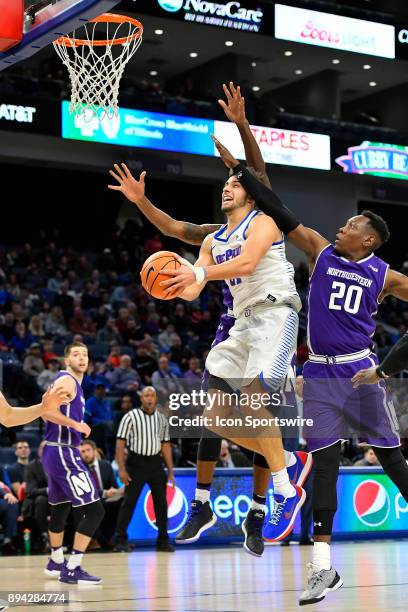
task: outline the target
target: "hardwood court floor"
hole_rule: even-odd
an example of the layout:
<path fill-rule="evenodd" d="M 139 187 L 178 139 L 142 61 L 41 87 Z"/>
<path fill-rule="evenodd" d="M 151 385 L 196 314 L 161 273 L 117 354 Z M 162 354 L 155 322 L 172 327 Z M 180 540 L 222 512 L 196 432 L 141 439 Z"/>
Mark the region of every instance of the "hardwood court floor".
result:
<path fill-rule="evenodd" d="M 264 612 L 274 610 L 282 612 L 300 610 L 297 599 L 305 584 L 306 566 L 312 548 L 293 545 L 285 549 L 275 545 L 267 547 L 263 559 L 253 558 L 236 545 L 223 548 L 200 548 L 178 547 L 176 554 L 163 554 L 144 548 L 130 554 L 89 554 L 85 565 L 87 570 L 103 578 L 103 585 L 91 587 L 70 586 L 71 604 L 64 606 L 44 606 L 42 610 L 86 612 L 155 611 L 189 612 Z M 337 612 L 408 611 L 408 540 L 349 543 L 338 543 L 333 546 L 333 562 L 344 581 L 344 586 L 317 605 L 305 607 L 303 610 Z M 64 590 L 64 585 L 43 575 L 44 557 L 0 557 L 0 590 L 47 590 Z M 33 607 L 17 606 L 18 612 L 33 612 Z"/>

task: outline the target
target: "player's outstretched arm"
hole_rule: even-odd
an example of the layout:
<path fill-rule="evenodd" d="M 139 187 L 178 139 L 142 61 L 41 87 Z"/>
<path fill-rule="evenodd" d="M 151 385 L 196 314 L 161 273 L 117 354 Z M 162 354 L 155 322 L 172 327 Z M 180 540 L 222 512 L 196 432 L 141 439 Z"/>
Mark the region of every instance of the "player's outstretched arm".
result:
<path fill-rule="evenodd" d="M 122 162 L 121 166 L 114 164 L 115 171 L 111 170 L 109 171 L 111 175 L 118 183 L 118 185 L 108 185 L 109 189 L 122 192 L 130 202 L 134 203 L 146 218 L 165 235 L 173 237 L 190 244 L 196 245 L 200 245 L 207 235 L 217 230 L 221 226 L 208 224 L 199 225 L 174 219 L 169 215 L 155 206 L 145 195 L 145 183 L 146 171 L 141 173 L 139 180 L 135 179 L 126 165 Z"/>
<path fill-rule="evenodd" d="M 247 165 L 253 167 L 256 171 L 260 173 L 260 179 L 267 187 L 271 188 L 271 184 L 269 178 L 266 173 L 266 166 L 261 151 L 252 131 L 246 116 L 245 109 L 245 100 L 241 93 L 240 86 L 235 87 L 232 81 L 228 85 L 223 84 L 223 88 L 227 101 L 220 99 L 218 102 L 227 117 L 231 122 L 235 123 L 239 131 L 244 147 Z"/>
<path fill-rule="evenodd" d="M 254 199 L 258 208 L 259 208 L 266 214 L 274 219 L 278 226 L 288 237 L 292 243 L 306 254 L 310 262 L 313 263 L 322 249 L 330 242 L 313 229 L 303 226 L 294 214 L 281 201 L 276 194 L 259 181 L 244 165 L 239 163 L 225 147 L 213 136 L 211 136 L 226 166 L 232 169 L 239 179 L 244 188 Z"/>
<path fill-rule="evenodd" d="M 383 378 L 395 375 L 401 371 L 408 368 L 408 333 L 406 333 L 394 346 L 386 356 L 380 365 L 368 369 L 360 370 L 352 379 L 354 389 L 363 384 L 374 384 Z"/>
<path fill-rule="evenodd" d="M 408 277 L 394 270 L 390 269 L 387 274 L 384 286 L 383 292 L 381 293 L 380 300 L 381 301 L 387 296 L 389 295 L 408 302 Z"/>
<path fill-rule="evenodd" d="M 67 400 L 66 395 L 63 389 L 56 391 L 52 389 L 48 389 L 46 393 L 42 397 L 42 403 L 26 407 L 14 407 L 9 404 L 3 394 L 0 392 L 0 423 L 6 427 L 11 427 L 26 424 L 57 409 L 62 404 Z"/>

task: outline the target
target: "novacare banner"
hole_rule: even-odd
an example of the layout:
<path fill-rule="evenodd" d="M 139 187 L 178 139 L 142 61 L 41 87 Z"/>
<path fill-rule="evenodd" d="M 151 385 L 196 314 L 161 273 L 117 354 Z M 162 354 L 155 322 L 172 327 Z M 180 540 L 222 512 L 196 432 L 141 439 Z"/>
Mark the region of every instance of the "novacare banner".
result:
<path fill-rule="evenodd" d="M 63 101 L 62 106 L 62 138 L 142 148 L 211 156 L 219 156 L 209 135 L 214 134 L 232 153 L 237 159 L 244 159 L 245 155 L 238 130 L 234 124 L 228 122 L 159 113 L 141 110 L 121 108 L 117 116 L 111 119 L 84 113 L 79 115 L 69 114 L 69 102 Z M 261 149 L 264 159 L 268 163 L 316 169 L 330 170 L 330 137 L 326 135 L 271 128 L 264 126 L 250 126 Z"/>
<path fill-rule="evenodd" d="M 387 58 L 395 58 L 395 27 L 390 25 L 346 17 L 343 16 L 278 4 L 275 4 L 275 38 L 346 51 Z"/>

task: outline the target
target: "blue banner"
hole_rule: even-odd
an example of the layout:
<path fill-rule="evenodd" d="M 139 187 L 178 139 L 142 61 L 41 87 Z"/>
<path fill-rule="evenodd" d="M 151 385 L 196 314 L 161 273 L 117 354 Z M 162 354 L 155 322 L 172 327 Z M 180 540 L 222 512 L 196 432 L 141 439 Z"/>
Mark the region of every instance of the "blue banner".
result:
<path fill-rule="evenodd" d="M 165 114 L 140 110 L 121 108 L 117 116 L 111 119 L 107 117 L 102 118 L 87 111 L 78 115 L 69 113 L 69 102 L 62 101 L 62 137 L 72 139 L 135 147 L 165 150 L 170 151 L 214 156 L 214 145 L 209 135 L 214 133 L 214 121 L 205 119 Z"/>

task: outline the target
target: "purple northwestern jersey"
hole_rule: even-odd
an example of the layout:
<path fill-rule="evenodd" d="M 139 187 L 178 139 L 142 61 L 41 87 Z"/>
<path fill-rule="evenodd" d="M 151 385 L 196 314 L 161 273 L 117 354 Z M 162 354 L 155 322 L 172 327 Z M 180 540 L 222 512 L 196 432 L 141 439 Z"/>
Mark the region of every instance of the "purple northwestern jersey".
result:
<path fill-rule="evenodd" d="M 222 285 L 223 304 L 227 309 L 227 314 L 232 315 L 233 305 L 233 299 L 232 295 L 228 286 L 224 281 Z"/>
<path fill-rule="evenodd" d="M 47 421 L 45 431 L 45 440 L 50 442 L 66 444 L 77 447 L 81 443 L 82 435 L 81 433 L 69 427 L 54 424 Z M 85 401 L 83 391 L 81 386 L 77 380 L 72 375 L 65 371 L 60 371 L 56 378 L 54 379 L 53 384 L 60 378 L 67 375 L 71 377 L 75 381 L 76 387 L 76 397 L 67 405 L 62 405 L 60 408 L 61 413 L 70 418 L 78 422 L 83 422 Z"/>
<path fill-rule="evenodd" d="M 319 254 L 310 280 L 308 298 L 308 342 L 310 353 L 331 356 L 348 354 L 371 348 L 376 325 L 373 317 L 378 309 L 378 299 L 384 287 L 388 266 L 385 262 L 373 254 L 357 262 L 350 261 L 337 254 L 333 245 L 329 245 Z"/>

